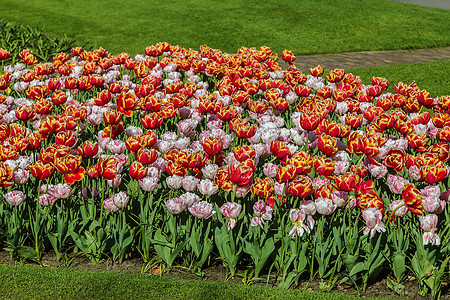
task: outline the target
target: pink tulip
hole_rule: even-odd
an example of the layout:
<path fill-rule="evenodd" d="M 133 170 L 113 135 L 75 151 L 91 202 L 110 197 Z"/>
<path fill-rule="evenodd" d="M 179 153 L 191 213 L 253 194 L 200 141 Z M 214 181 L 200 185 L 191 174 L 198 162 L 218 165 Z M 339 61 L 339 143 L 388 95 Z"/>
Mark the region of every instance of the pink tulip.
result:
<path fill-rule="evenodd" d="M 146 176 L 141 179 L 138 180 L 139 185 L 140 185 L 143 190 L 149 192 L 153 192 L 158 186 L 159 178 L 156 177 Z"/>
<path fill-rule="evenodd" d="M 272 220 L 272 216 L 273 210 L 270 206 L 266 205 L 265 201 L 261 200 L 258 200 L 253 206 L 253 210 L 256 216 L 256 217 L 252 219 L 251 224 L 251 226 L 255 226 L 260 225 L 262 229 L 263 228 L 266 220 L 267 221 Z"/>
<path fill-rule="evenodd" d="M 25 196 L 23 192 L 22 191 L 14 190 L 13 190 L 3 195 L 7 203 L 13 206 L 17 206 L 21 204 L 25 199 Z"/>
<path fill-rule="evenodd" d="M 323 178 L 317 177 L 312 179 L 312 184 L 315 189 L 317 189 L 324 185 L 330 184 L 330 180 L 326 178 Z"/>
<path fill-rule="evenodd" d="M 435 233 L 438 220 L 438 216 L 434 214 L 430 214 L 423 216 L 424 215 L 419 216 L 420 226 L 424 231 L 425 231 L 423 235 L 423 245 L 431 244 L 432 245 L 440 245 L 441 241 L 439 235 Z"/>
<path fill-rule="evenodd" d="M 227 225 L 227 229 L 229 230 L 234 228 L 236 223 L 236 219 L 237 219 L 241 212 L 242 207 L 240 204 L 233 202 L 226 202 L 221 206 L 220 211 L 228 220 L 229 218 Z"/>
<path fill-rule="evenodd" d="M 124 191 L 122 191 L 112 196 L 113 201 L 115 206 L 116 206 L 120 209 L 125 207 L 129 200 L 129 198 L 126 192 Z"/>
<path fill-rule="evenodd" d="M 186 138 L 181 138 L 176 141 L 174 145 L 176 149 L 180 150 L 187 149 L 189 147 L 190 143 L 190 138 L 188 137 L 184 137 Z"/>
<path fill-rule="evenodd" d="M 164 141 L 165 140 L 161 140 L 159 141 L 158 141 L 156 145 L 157 145 L 157 149 L 161 152 L 165 154 L 170 150 L 172 150 L 174 147 L 174 142 Z"/>
<path fill-rule="evenodd" d="M 385 225 L 382 220 L 383 215 L 382 214 L 378 209 L 373 207 L 369 207 L 362 212 L 362 216 L 366 223 L 366 226 L 364 230 L 364 235 L 368 235 L 370 232 L 370 239 L 374 236 L 376 232 L 380 233 L 385 231 L 386 230 Z"/>
<path fill-rule="evenodd" d="M 347 203 L 348 197 L 348 193 L 343 191 L 334 191 L 331 196 L 333 203 L 339 208 L 345 207 L 345 206 Z"/>
<path fill-rule="evenodd" d="M 291 209 L 289 215 L 289 217 L 293 225 L 292 229 L 290 230 L 289 235 L 292 239 L 293 238 L 297 235 L 301 237 L 305 232 L 309 234 L 314 225 L 314 220 L 311 216 L 307 216 L 303 210 L 299 209 Z M 307 224 L 304 223 L 307 218 Z"/>
<path fill-rule="evenodd" d="M 23 184 L 27 183 L 30 177 L 30 173 L 29 170 L 25 169 L 20 169 L 20 168 L 13 172 L 13 179 L 14 183 L 19 184 Z"/>
<path fill-rule="evenodd" d="M 200 180 L 198 178 L 188 175 L 190 176 L 187 176 L 183 177 L 182 182 L 183 189 L 189 192 L 193 191 L 197 188 L 197 184 L 198 184 Z"/>
<path fill-rule="evenodd" d="M 106 145 L 106 149 L 116 154 L 119 154 L 123 152 L 126 148 L 125 142 L 124 142 L 120 140 L 110 140 Z"/>
<path fill-rule="evenodd" d="M 179 198 L 172 198 L 165 201 L 165 204 L 170 213 L 174 214 L 178 214 L 185 210 L 187 207 L 187 203 L 183 200 Z"/>
<path fill-rule="evenodd" d="M 250 191 L 252 183 L 249 184 L 244 186 L 237 186 L 235 196 L 237 198 L 242 198 L 246 196 Z"/>
<path fill-rule="evenodd" d="M 44 194 L 40 195 L 38 200 L 41 205 L 46 206 L 51 206 L 55 203 L 56 199 L 53 195 L 47 194 Z"/>
<path fill-rule="evenodd" d="M 396 212 L 395 213 L 395 216 L 404 217 L 407 213 L 409 211 L 407 206 L 405 205 L 403 200 L 394 200 L 389 204 L 389 208 L 392 213 Z"/>
<path fill-rule="evenodd" d="M 194 203 L 192 206 L 188 207 L 189 212 L 194 216 L 197 218 L 202 219 L 207 219 L 212 216 L 215 212 L 212 204 L 207 202 L 208 201 L 201 201 Z"/>
<path fill-rule="evenodd" d="M 65 184 L 60 184 L 54 185 L 52 190 L 47 191 L 48 193 L 52 195 L 57 199 L 66 199 L 70 197 L 73 193 L 73 191 L 72 187 L 68 184 L 64 183 Z"/>
<path fill-rule="evenodd" d="M 143 130 L 141 128 L 134 126 L 129 126 L 125 129 L 125 133 L 126 133 L 128 137 L 132 137 L 141 136 L 139 135 L 143 134 Z"/>
<path fill-rule="evenodd" d="M 425 211 L 431 213 L 436 214 L 440 214 L 444 209 L 446 205 L 445 201 L 440 200 L 440 198 L 434 195 L 432 195 L 424 198 L 422 202 L 423 207 Z"/>
<path fill-rule="evenodd" d="M 183 193 L 180 197 L 179 195 L 179 199 L 185 202 L 188 207 L 189 207 L 198 202 L 202 199 L 197 195 L 193 193 L 188 192 L 184 194 Z"/>
<path fill-rule="evenodd" d="M 392 193 L 397 194 L 402 194 L 404 185 L 407 183 L 409 183 L 409 181 L 398 175 L 394 175 L 388 174 L 387 177 L 387 184 Z"/>
<path fill-rule="evenodd" d="M 106 198 L 103 202 L 103 207 L 109 212 L 115 212 L 119 211 L 120 208 L 115 205 L 112 197 L 108 198 Z"/>
<path fill-rule="evenodd" d="M 420 190 L 420 193 L 426 197 L 430 197 L 431 196 L 436 197 L 440 197 L 441 193 L 441 189 L 440 189 L 439 185 L 435 185 L 433 186 L 427 186 Z"/>
<path fill-rule="evenodd" d="M 303 211 L 308 215 L 315 215 L 316 213 L 316 206 L 314 201 L 312 200 L 304 200 L 300 205 L 299 209 Z"/>
<path fill-rule="evenodd" d="M 420 181 L 421 179 L 420 173 L 420 169 L 415 165 L 414 165 L 410 167 L 408 171 L 411 178 L 416 181 Z"/>
<path fill-rule="evenodd" d="M 169 187 L 169 188 L 174 189 L 180 189 L 182 185 L 182 181 L 183 177 L 177 175 L 173 175 L 166 178 L 166 182 Z"/>
<path fill-rule="evenodd" d="M 114 189 L 119 187 L 121 183 L 122 179 L 122 178 L 121 174 L 117 174 L 115 178 L 111 180 L 107 180 L 107 184 L 112 188 Z"/>
<path fill-rule="evenodd" d="M 205 176 L 205 178 L 213 180 L 211 179 L 213 179 L 215 174 L 216 174 L 218 169 L 219 169 L 219 166 L 215 164 L 211 164 L 204 166 L 202 169 L 203 176 Z"/>
<path fill-rule="evenodd" d="M 271 178 L 275 178 L 277 173 L 277 165 L 276 165 L 272 163 L 265 163 L 263 167 L 263 171 L 266 176 Z"/>
<path fill-rule="evenodd" d="M 350 166 L 349 162 L 345 161 L 336 161 L 335 164 L 334 174 L 337 175 L 341 175 L 346 174 Z"/>
<path fill-rule="evenodd" d="M 210 196 L 216 194 L 219 190 L 219 188 L 215 185 L 213 181 L 209 179 L 203 179 L 198 183 L 197 187 L 199 191 L 202 195 L 206 195 Z"/>
<path fill-rule="evenodd" d="M 325 215 L 329 215 L 333 213 L 337 207 L 337 205 L 333 203 L 332 199 L 319 197 L 315 201 L 316 211 L 320 214 Z"/>
<path fill-rule="evenodd" d="M 279 196 L 282 196 L 284 190 L 284 196 L 286 196 L 288 192 L 287 193 L 287 188 L 285 183 L 281 183 L 275 182 L 274 185 L 274 193 Z"/>
<path fill-rule="evenodd" d="M 371 175 L 376 179 L 380 179 L 384 177 L 385 177 L 388 172 L 388 170 L 386 166 L 382 164 L 378 165 L 373 164 L 369 164 L 369 165 L 368 169 Z"/>

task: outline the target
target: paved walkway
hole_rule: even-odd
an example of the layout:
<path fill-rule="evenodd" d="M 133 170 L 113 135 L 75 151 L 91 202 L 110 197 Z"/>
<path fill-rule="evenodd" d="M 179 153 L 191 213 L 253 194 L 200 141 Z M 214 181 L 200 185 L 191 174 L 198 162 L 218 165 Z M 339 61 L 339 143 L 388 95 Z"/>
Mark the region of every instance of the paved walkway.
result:
<path fill-rule="evenodd" d="M 379 51 L 349 52 L 337 54 L 326 54 L 303 56 L 298 56 L 294 63 L 299 69 L 306 71 L 310 68 L 320 65 L 325 69 L 344 68 L 344 69 L 355 68 L 381 66 L 427 62 L 442 60 L 450 60 L 450 46 L 443 48 L 437 48 L 414 50 Z M 283 65 L 283 62 L 280 57 L 279 65 Z"/>
<path fill-rule="evenodd" d="M 415 4 L 419 5 L 432 7 L 450 10 L 450 0 L 390 0 L 393 1 L 407 3 L 411 4 Z"/>

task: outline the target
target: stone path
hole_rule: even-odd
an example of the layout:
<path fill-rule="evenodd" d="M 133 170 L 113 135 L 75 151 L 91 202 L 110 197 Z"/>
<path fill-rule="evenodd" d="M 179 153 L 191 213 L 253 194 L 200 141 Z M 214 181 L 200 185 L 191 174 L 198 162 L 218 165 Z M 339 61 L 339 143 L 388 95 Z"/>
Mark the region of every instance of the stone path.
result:
<path fill-rule="evenodd" d="M 300 69 L 306 71 L 310 68 L 319 65 L 328 70 L 336 68 L 344 68 L 342 69 L 369 67 L 416 63 L 436 61 L 439 60 L 450 60 L 450 46 L 443 48 L 437 48 L 414 50 L 377 51 L 350 52 L 335 54 L 326 54 L 303 56 L 296 56 L 297 58 L 294 62 L 295 66 Z M 280 57 L 279 64 L 283 67 L 283 62 Z"/>
<path fill-rule="evenodd" d="M 390 1 L 402 2 L 406 3 L 419 5 L 424 6 L 432 7 L 450 10 L 450 1 L 448 0 L 392 0 Z"/>

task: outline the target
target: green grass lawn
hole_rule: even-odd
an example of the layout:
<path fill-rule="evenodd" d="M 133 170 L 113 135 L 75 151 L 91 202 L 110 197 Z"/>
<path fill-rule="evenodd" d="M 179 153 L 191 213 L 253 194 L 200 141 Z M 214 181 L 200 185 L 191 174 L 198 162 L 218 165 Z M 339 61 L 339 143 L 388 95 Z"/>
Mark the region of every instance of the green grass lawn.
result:
<path fill-rule="evenodd" d="M 160 1 L 138 0 L 131 1 L 111 0 L 46 1 L 42 0 L 1 0 L 0 17 L 18 23 L 42 27 L 49 33 L 61 36 L 65 35 L 82 43 L 89 42 L 94 46 L 102 46 L 113 53 L 127 52 L 133 55 L 143 52 L 145 47 L 161 41 L 166 41 L 187 48 L 197 48 L 203 44 L 229 52 L 235 53 L 240 46 L 255 47 L 265 45 L 280 53 L 285 49 L 292 50 L 295 55 L 305 54 L 334 53 L 349 51 L 395 49 L 407 49 L 446 46 L 450 45 L 450 34 L 442 34 L 450 31 L 450 11 L 382 0 L 287 0 L 283 1 L 273 0 L 262 1 L 250 0 L 174 0 Z"/>
<path fill-rule="evenodd" d="M 262 286 L 249 286 L 227 283 L 210 282 L 198 280 L 171 279 L 155 276 L 146 276 L 138 274 L 129 274 L 113 272 L 96 272 L 76 271 L 68 269 L 54 269 L 26 266 L 16 266 L 0 265 L 0 276 L 2 280 L 0 287 L 0 299 L 48 299 L 52 298 L 65 299 L 217 299 L 305 299 L 314 299 L 318 300 L 333 299 L 351 300 L 359 297 L 330 293 L 309 292 L 301 290 L 286 290 Z M 375 298 L 379 300 L 388 298 Z"/>

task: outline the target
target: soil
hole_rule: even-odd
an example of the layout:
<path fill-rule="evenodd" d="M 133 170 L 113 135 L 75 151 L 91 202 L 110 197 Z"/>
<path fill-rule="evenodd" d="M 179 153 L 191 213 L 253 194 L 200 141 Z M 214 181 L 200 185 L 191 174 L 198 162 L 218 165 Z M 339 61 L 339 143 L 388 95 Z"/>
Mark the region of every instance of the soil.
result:
<path fill-rule="evenodd" d="M 113 264 L 111 260 L 106 260 L 100 263 L 94 263 L 80 253 L 79 255 L 73 254 L 69 259 L 70 263 L 58 262 L 53 250 L 43 255 L 40 264 L 33 262 L 26 262 L 27 265 L 52 268 L 59 268 L 68 267 L 73 270 L 92 271 L 109 271 L 116 272 L 133 273 L 137 274 L 142 272 L 144 261 L 140 258 L 129 257 L 121 264 Z M 210 266 L 205 269 L 203 277 L 199 277 L 186 268 L 182 268 L 176 267 L 169 271 L 161 264 L 157 264 L 146 270 L 146 273 L 169 278 L 178 278 L 194 280 L 203 280 L 217 282 L 225 282 L 240 284 L 244 284 L 242 276 L 236 276 L 233 278 L 227 278 L 227 269 L 220 264 Z M 366 290 L 361 296 L 362 298 L 371 297 L 387 297 L 399 299 L 432 299 L 431 296 L 423 296 L 419 294 L 418 284 L 414 277 L 410 276 L 403 284 L 407 293 L 407 296 L 400 296 L 388 287 L 389 274 L 384 274 L 379 281 L 369 285 Z M 302 278 L 297 286 L 291 288 L 307 290 L 308 291 L 327 291 L 333 293 L 337 293 L 358 296 L 356 288 L 348 281 L 342 284 L 337 284 L 330 290 L 325 287 L 329 282 L 316 279 Z M 252 281 L 251 284 L 266 285 L 276 287 L 277 283 L 274 276 L 263 276 L 261 280 Z M 0 251 L 0 264 L 14 265 L 18 263 L 10 259 L 10 254 L 5 251 Z M 442 294 L 441 299 L 450 300 L 450 295 L 449 286 L 445 280 L 442 284 Z M 237 273 L 245 273 L 242 270 Z"/>

